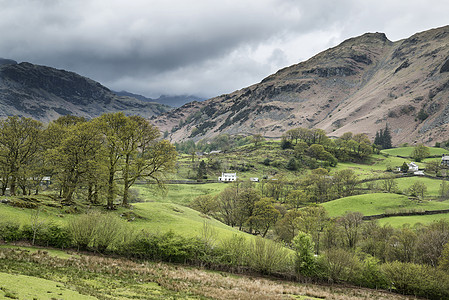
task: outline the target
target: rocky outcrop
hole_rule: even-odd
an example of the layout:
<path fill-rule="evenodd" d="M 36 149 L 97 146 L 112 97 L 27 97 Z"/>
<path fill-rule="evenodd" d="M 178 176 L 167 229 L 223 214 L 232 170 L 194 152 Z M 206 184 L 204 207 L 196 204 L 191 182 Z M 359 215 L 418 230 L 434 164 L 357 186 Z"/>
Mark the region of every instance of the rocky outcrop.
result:
<path fill-rule="evenodd" d="M 410 38 L 395 42 L 389 41 L 384 33 L 368 33 L 345 41 L 335 47 L 322 52 L 308 60 L 280 70 L 259 83 L 229 94 L 220 96 L 191 106 L 187 105 L 156 118 L 154 122 L 160 127 L 170 132 L 170 137 L 175 141 L 191 138 L 197 140 L 214 136 L 222 133 L 237 134 L 252 134 L 259 133 L 267 137 L 279 137 L 286 131 L 295 127 L 315 127 L 324 129 L 328 134 L 337 136 L 349 131 L 356 133 L 366 133 L 372 139 L 376 132 L 387 124 L 392 130 L 394 144 L 423 142 L 431 144 L 448 138 L 449 124 L 448 114 L 449 100 L 449 26 L 414 34 Z M 427 118 L 418 117 L 419 111 L 428 114 Z"/>

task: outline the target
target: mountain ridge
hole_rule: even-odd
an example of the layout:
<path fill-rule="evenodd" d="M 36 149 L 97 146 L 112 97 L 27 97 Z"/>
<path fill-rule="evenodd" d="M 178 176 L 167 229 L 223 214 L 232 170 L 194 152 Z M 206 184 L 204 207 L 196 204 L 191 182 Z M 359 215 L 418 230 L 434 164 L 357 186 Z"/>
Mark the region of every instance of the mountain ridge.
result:
<path fill-rule="evenodd" d="M 297 127 L 315 127 L 323 129 L 329 134 L 338 136 L 346 132 L 365 133 L 372 139 L 376 131 L 388 125 L 392 131 L 393 143 L 397 145 L 405 142 L 414 144 L 422 142 L 428 144 L 445 139 L 445 135 L 449 130 L 449 25 L 414 34 L 408 38 L 393 42 L 389 40 L 384 33 L 367 33 L 360 36 L 348 39 L 336 46 L 321 52 L 306 61 L 284 68 L 265 78 L 260 82 L 232 93 L 209 99 L 203 102 L 187 104 L 157 117 L 153 121 L 158 127 L 169 132 L 169 137 L 174 141 L 209 138 L 222 133 L 235 134 L 261 134 L 267 137 L 279 137 L 287 130 Z"/>
<path fill-rule="evenodd" d="M 0 59 L 0 117 L 15 115 L 33 118 L 45 122 L 53 120 L 60 116 L 70 114 L 85 117 L 89 119 L 108 112 L 122 111 L 129 115 L 134 114 L 149 118 L 167 111 L 172 107 L 153 102 L 147 102 L 130 97 L 116 95 L 110 90 L 96 81 L 72 72 L 25 62 L 18 63 L 13 60 L 5 59 Z"/>

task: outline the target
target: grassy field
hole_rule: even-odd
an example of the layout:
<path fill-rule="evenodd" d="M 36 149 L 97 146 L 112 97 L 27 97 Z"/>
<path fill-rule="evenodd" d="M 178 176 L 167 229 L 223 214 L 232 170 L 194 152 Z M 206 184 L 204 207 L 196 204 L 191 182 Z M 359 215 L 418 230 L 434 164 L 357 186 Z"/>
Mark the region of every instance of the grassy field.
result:
<path fill-rule="evenodd" d="M 449 214 L 434 214 L 436 215 L 414 216 L 401 216 L 385 218 L 379 219 L 378 221 L 380 225 L 388 224 L 394 227 L 400 227 L 404 225 L 404 224 L 408 224 L 413 225 L 419 223 L 425 224 L 429 224 L 431 223 L 442 219 L 443 220 L 449 221 Z"/>
<path fill-rule="evenodd" d="M 417 182 L 420 182 L 426 185 L 427 189 L 427 194 L 426 192 L 425 197 L 436 198 L 438 197 L 441 181 L 442 182 L 441 180 L 416 176 L 414 177 L 408 177 L 395 179 L 398 184 L 398 189 L 401 191 L 405 191 L 412 185 Z"/>
<path fill-rule="evenodd" d="M 414 147 L 398 147 L 400 148 L 395 148 L 383 150 L 380 152 L 390 155 L 395 156 L 410 157 L 410 156 L 413 151 Z M 441 155 L 449 153 L 448 150 L 441 148 L 433 147 L 429 147 L 431 157 L 432 156 L 441 156 Z"/>
<path fill-rule="evenodd" d="M 230 186 L 229 184 L 221 183 L 209 183 L 207 184 L 170 184 L 166 186 L 167 188 L 165 192 L 157 189 L 154 185 L 136 185 L 132 188 L 135 189 L 139 192 L 139 196 L 143 201 L 148 202 L 153 202 L 174 203 L 184 205 L 188 205 L 192 200 L 201 195 L 210 194 L 215 195 L 219 193 L 226 188 Z"/>
<path fill-rule="evenodd" d="M 252 236 L 237 230 L 222 223 L 212 218 L 205 216 L 194 210 L 181 205 L 170 203 L 147 202 L 134 204 L 133 212 L 142 218 L 136 218 L 131 224 L 140 229 L 145 229 L 151 232 L 165 232 L 171 230 L 179 234 L 186 236 L 201 236 L 205 230 L 205 226 L 212 228 L 216 238 L 225 239 L 235 234 L 243 235 L 249 238 Z"/>
<path fill-rule="evenodd" d="M 0 272 L 0 299 L 66 299 L 70 300 L 83 299 L 98 299 L 95 297 L 81 294 L 77 291 L 73 290 L 57 281 L 42 279 L 43 278 L 14 274 L 9 274 Z"/>
<path fill-rule="evenodd" d="M 264 299 L 268 300 L 287 299 L 315 300 L 320 299 L 351 299 L 355 300 L 360 299 L 409 299 L 409 297 L 379 291 L 334 285 L 321 286 L 312 284 L 300 284 L 277 279 L 273 280 L 252 276 L 244 276 L 203 270 L 195 268 L 161 263 L 141 262 L 135 262 L 123 259 L 111 258 L 92 255 L 79 255 L 68 258 L 61 258 L 45 251 L 33 248 L 23 248 L 18 249 L 1 247 L 0 252 L 0 299 L 187 299 Z"/>
<path fill-rule="evenodd" d="M 410 199 L 404 195 L 385 193 L 375 193 L 371 194 L 358 195 L 342 198 L 325 203 L 322 204 L 326 209 L 331 217 L 341 216 L 342 215 L 349 211 L 356 212 L 360 212 L 364 215 L 372 215 L 384 213 L 389 213 L 411 211 L 438 210 L 443 209 L 449 209 L 449 200 L 441 202 L 437 201 L 419 201 Z"/>

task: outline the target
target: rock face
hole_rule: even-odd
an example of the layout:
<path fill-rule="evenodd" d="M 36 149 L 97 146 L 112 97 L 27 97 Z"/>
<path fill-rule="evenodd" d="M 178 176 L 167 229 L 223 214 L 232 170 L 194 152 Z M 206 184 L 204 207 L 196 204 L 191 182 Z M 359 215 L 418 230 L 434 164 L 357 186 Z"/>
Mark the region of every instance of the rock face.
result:
<path fill-rule="evenodd" d="M 122 111 L 127 114 L 134 114 L 149 117 L 158 115 L 171 109 L 171 107 L 155 103 L 150 103 L 130 97 L 118 96 L 99 83 L 75 73 L 43 66 L 35 65 L 26 62 L 18 64 L 13 60 L 0 59 L 0 117 L 15 115 L 30 117 L 45 122 L 55 119 L 62 115 L 70 114 L 89 118 L 93 118 L 108 112 Z"/>
<path fill-rule="evenodd" d="M 386 124 L 391 128 L 394 144 L 423 142 L 429 144 L 448 139 L 449 125 L 449 26 L 414 34 L 411 38 L 395 42 L 389 41 L 384 33 L 369 33 L 345 41 L 335 47 L 322 52 L 304 62 L 280 70 L 256 84 L 230 94 L 224 95 L 201 102 L 195 102 L 169 112 L 157 118 L 153 122 L 162 129 L 171 132 L 171 140 L 178 141 L 190 138 L 196 139 L 209 138 L 222 133 L 237 134 L 252 134 L 259 133 L 267 137 L 279 137 L 286 131 L 294 127 L 322 128 L 330 135 L 338 136 L 345 132 L 364 133 L 373 138 L 377 130 L 384 128 Z M 429 116 L 424 119 L 417 115 L 421 111 L 425 112 Z"/>

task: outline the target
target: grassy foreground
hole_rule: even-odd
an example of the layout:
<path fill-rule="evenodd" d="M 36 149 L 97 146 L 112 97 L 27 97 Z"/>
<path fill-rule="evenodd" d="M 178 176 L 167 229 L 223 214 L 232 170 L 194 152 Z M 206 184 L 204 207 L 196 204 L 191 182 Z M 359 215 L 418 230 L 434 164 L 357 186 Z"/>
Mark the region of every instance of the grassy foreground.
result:
<path fill-rule="evenodd" d="M 62 258 L 55 252 L 50 252 L 27 248 L 16 249 L 1 247 L 0 252 L 0 284 L 1 288 L 0 297 L 7 299 L 161 299 L 340 299 L 411 299 L 413 298 L 383 292 L 353 287 L 325 286 L 293 283 L 287 281 L 266 279 L 258 277 L 231 275 L 226 273 L 207 271 L 201 269 L 161 263 L 135 262 L 123 259 L 108 258 L 92 255 L 78 255 Z M 16 285 L 6 284 L 13 278 L 19 278 L 21 282 Z M 34 287 L 39 284 L 39 288 Z"/>

